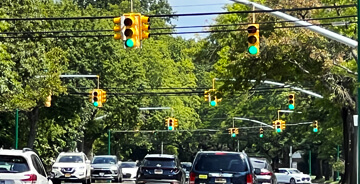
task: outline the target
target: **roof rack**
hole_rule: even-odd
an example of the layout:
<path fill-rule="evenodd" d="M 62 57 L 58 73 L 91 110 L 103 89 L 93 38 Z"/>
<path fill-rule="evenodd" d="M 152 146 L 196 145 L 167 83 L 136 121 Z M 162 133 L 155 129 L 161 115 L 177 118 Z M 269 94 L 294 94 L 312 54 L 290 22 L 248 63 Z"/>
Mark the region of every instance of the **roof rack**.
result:
<path fill-rule="evenodd" d="M 34 151 L 30 148 L 23 148 L 22 152 L 23 150 L 23 152 L 30 151 Z"/>

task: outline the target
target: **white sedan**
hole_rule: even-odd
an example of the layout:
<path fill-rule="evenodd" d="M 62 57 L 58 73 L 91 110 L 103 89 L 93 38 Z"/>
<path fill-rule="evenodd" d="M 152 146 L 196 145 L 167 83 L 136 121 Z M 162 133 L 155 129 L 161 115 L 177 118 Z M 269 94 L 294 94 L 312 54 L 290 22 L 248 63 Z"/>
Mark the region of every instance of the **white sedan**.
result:
<path fill-rule="evenodd" d="M 279 168 L 279 171 L 275 173 L 277 180 L 278 183 L 287 183 L 294 184 L 298 183 L 305 184 L 303 183 L 309 184 L 311 183 L 311 179 L 309 175 L 308 174 L 304 174 L 295 168 Z"/>

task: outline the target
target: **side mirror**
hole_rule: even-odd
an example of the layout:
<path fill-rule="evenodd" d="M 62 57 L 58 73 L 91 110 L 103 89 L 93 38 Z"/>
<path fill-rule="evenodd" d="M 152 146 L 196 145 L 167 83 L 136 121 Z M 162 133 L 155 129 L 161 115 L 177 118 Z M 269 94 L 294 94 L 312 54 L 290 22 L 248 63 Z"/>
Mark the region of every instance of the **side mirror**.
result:
<path fill-rule="evenodd" d="M 291 173 L 287 172 L 285 173 L 288 175 Z"/>
<path fill-rule="evenodd" d="M 257 168 L 256 167 L 254 172 L 256 175 L 260 175 L 261 173 L 261 169 Z"/>
<path fill-rule="evenodd" d="M 119 162 L 116 164 L 121 165 L 121 161 L 117 161 Z"/>

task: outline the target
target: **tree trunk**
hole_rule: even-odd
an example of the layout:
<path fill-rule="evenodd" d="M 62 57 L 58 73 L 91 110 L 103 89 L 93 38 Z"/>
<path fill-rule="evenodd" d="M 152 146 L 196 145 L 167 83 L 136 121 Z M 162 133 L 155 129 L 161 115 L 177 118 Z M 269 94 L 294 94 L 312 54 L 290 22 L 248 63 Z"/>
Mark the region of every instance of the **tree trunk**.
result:
<path fill-rule="evenodd" d="M 354 147 L 353 142 L 354 140 L 352 124 L 353 120 L 351 110 L 347 107 L 343 107 L 342 110 L 343 127 L 344 145 L 345 166 L 345 172 L 342 179 L 342 184 L 356 183 L 356 181 L 351 182 L 351 179 L 353 164 L 356 159 L 356 154 L 355 156 L 352 148 Z"/>
<path fill-rule="evenodd" d="M 316 179 L 320 179 L 323 178 L 323 169 L 322 164 L 323 160 L 321 159 L 316 159 Z"/>
<path fill-rule="evenodd" d="M 37 130 L 37 124 L 39 117 L 39 107 L 35 107 L 33 110 L 27 113 L 28 119 L 30 123 L 30 130 L 28 138 L 27 147 L 32 148 L 33 148 L 36 136 Z"/>

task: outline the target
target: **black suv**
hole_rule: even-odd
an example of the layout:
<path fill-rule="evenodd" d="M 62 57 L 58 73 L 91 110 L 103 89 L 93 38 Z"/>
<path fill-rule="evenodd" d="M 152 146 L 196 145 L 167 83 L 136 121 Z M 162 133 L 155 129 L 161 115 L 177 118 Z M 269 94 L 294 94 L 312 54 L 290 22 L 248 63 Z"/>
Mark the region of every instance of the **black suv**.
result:
<path fill-rule="evenodd" d="M 148 154 L 141 163 L 139 167 L 136 180 L 136 184 L 149 183 L 162 183 L 181 184 L 185 184 L 185 174 L 183 170 L 180 165 L 180 163 L 177 157 L 173 155 L 161 154 Z"/>
<path fill-rule="evenodd" d="M 243 152 L 234 152 L 212 151 L 201 151 L 196 154 L 190 174 L 190 184 L 200 184 L 206 183 L 211 184 L 220 183 L 224 183 L 231 184 L 229 183 L 238 184 L 256 184 L 255 175 L 251 164 L 247 155 Z"/>

